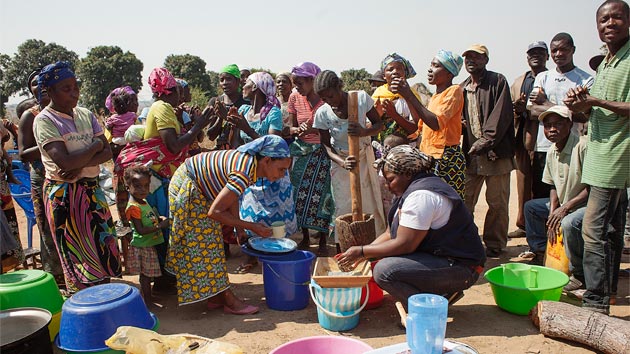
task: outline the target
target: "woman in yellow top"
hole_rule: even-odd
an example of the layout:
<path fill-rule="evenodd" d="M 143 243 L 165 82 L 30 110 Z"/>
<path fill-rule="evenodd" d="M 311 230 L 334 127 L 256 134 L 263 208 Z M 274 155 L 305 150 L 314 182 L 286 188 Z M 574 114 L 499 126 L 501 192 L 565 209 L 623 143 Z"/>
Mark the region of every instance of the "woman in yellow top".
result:
<path fill-rule="evenodd" d="M 432 97 L 430 102 L 426 108 L 422 105 L 416 106 L 420 117 L 418 124 L 418 130 L 423 135 L 419 148 L 422 152 L 433 157 L 435 161 L 433 173 L 440 177 L 456 191 L 460 197 L 464 200 L 465 180 L 465 158 L 460 145 L 462 126 L 461 120 L 464 103 L 463 89 L 458 85 L 453 83 L 454 77 L 458 75 L 464 60 L 458 55 L 448 51 L 440 50 L 431 62 L 427 76 L 429 84 L 436 86 L 436 92 Z"/>

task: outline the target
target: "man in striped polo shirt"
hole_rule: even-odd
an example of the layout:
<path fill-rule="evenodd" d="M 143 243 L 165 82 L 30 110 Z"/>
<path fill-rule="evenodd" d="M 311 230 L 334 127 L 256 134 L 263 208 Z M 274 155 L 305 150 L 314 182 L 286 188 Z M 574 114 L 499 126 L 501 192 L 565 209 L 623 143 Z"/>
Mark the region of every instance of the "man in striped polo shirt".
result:
<path fill-rule="evenodd" d="M 582 182 L 590 186 L 590 191 L 583 223 L 584 252 L 583 263 L 586 291 L 583 297 L 583 307 L 600 312 L 609 313 L 610 298 L 616 291 L 623 240 L 623 233 L 627 203 L 626 189 L 630 186 L 630 36 L 630 12 L 627 2 L 620 0 L 607 0 L 599 7 L 596 14 L 597 26 L 600 38 L 608 47 L 608 54 L 598 68 L 595 81 L 590 91 L 582 87 L 570 90 L 564 102 L 574 112 L 590 112 L 587 151 L 583 168 Z"/>

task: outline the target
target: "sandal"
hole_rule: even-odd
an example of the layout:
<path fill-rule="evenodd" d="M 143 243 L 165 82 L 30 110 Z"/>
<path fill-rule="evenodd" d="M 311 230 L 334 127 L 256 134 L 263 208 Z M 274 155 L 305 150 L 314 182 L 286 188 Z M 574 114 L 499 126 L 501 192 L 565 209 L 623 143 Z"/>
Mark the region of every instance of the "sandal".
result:
<path fill-rule="evenodd" d="M 258 263 L 259 262 L 254 262 L 252 263 L 245 263 L 238 266 L 235 271 L 238 274 L 245 274 L 250 272 Z"/>

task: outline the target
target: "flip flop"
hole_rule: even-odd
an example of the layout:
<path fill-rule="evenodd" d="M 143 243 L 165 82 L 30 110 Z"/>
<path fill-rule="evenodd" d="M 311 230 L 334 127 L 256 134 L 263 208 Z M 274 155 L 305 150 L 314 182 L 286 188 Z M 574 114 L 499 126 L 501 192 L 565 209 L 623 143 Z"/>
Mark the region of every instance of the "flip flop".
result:
<path fill-rule="evenodd" d="M 250 305 L 246 305 L 243 309 L 239 310 L 234 310 L 227 306 L 224 306 L 224 313 L 228 314 L 243 315 L 255 314 L 259 311 L 259 307 L 254 306 Z"/>
<path fill-rule="evenodd" d="M 219 308 L 224 307 L 224 305 L 223 304 L 213 303 L 208 301 L 207 304 L 207 309 L 210 310 L 218 309 Z"/>
<path fill-rule="evenodd" d="M 253 263 L 245 263 L 238 266 L 235 271 L 238 274 L 245 274 L 250 272 L 258 263 L 259 262 L 255 262 Z"/>

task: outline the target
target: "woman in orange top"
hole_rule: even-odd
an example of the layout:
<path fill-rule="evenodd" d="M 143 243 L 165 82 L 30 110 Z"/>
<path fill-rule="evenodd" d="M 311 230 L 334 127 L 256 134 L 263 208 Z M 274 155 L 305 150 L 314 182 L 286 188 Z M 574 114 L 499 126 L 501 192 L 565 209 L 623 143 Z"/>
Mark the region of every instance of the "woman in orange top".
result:
<path fill-rule="evenodd" d="M 428 83 L 436 86 L 436 92 L 432 97 L 428 107 L 419 106 L 419 114 L 421 118 L 418 124 L 418 130 L 423 134 L 419 150 L 435 158 L 435 165 L 433 173 L 439 176 L 447 183 L 456 190 L 460 197 L 464 200 L 465 176 L 465 158 L 460 145 L 460 141 L 462 130 L 461 120 L 464 103 L 464 98 L 462 88 L 453 82 L 454 77 L 458 75 L 464 60 L 458 55 L 448 51 L 440 50 L 431 62 L 428 72 Z M 437 123 L 437 129 L 431 128 Z"/>

